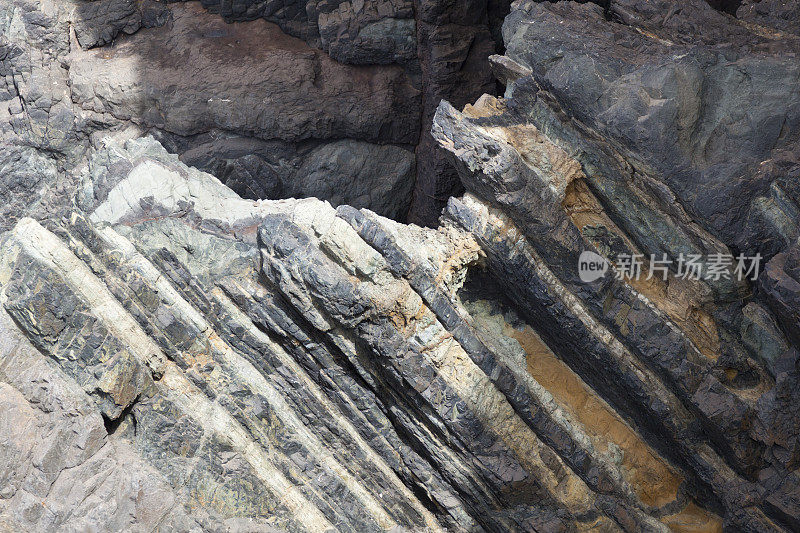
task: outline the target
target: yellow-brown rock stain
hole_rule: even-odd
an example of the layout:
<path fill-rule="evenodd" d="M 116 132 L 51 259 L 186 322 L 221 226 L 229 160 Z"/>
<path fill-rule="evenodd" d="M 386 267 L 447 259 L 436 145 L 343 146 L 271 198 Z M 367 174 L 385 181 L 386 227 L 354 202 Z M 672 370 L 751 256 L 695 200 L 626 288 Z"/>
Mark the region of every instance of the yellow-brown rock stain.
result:
<path fill-rule="evenodd" d="M 722 533 L 723 530 L 721 518 L 699 507 L 695 503 L 690 503 L 679 513 L 662 517 L 661 521 L 670 528 L 670 530 L 676 533 Z"/>
<path fill-rule="evenodd" d="M 683 478 L 627 425 L 613 409 L 607 404 L 576 374 L 549 349 L 529 325 L 520 330 L 506 324 L 505 333 L 516 340 L 526 353 L 528 371 L 583 428 L 591 437 L 595 447 L 602 453 L 612 452 L 611 445 L 618 447 L 621 452 L 621 471 L 643 503 L 657 508 L 675 500 Z M 722 531 L 720 518 L 691 503 L 679 513 L 667 517 L 662 521 L 674 531 L 683 532 L 713 532 Z"/>
<path fill-rule="evenodd" d="M 527 165 L 541 173 L 553 191 L 562 201 L 562 206 L 577 228 L 583 233 L 586 226 L 603 226 L 622 239 L 633 253 L 638 253 L 637 248 L 622 230 L 608 217 L 599 201 L 589 189 L 580 163 L 530 123 L 505 126 L 480 126 L 486 133 L 512 147 Z M 679 279 L 670 274 L 666 282 L 657 275 L 648 280 L 645 274 L 637 280 L 626 280 L 633 289 L 645 297 L 670 318 L 673 322 L 705 357 L 715 361 L 719 353 L 720 343 L 716 324 L 712 316 L 703 308 L 702 301 L 704 291 L 699 282 Z M 463 112 L 466 117 L 483 118 L 501 115 L 506 110 L 503 100 L 484 94 L 475 104 L 465 106 Z M 641 272 L 649 273 L 649 264 L 645 261 Z"/>
<path fill-rule="evenodd" d="M 578 420 L 593 439 L 595 447 L 603 453 L 609 453 L 611 444 L 618 446 L 622 452 L 622 467 L 639 498 L 649 506 L 662 506 L 674 500 L 682 479 L 631 430 L 607 404 L 546 346 L 529 326 L 519 331 L 509 325 L 506 331 L 520 344 L 527 355 L 527 365 L 529 373 L 550 392 L 559 404 Z"/>
<path fill-rule="evenodd" d="M 659 272 L 648 280 L 649 264 L 645 257 L 641 269 L 642 275 L 637 278 L 625 280 L 634 290 L 645 297 L 670 319 L 696 347 L 699 353 L 712 360 L 716 360 L 721 346 L 715 320 L 702 306 L 701 298 L 702 290 L 696 281 L 679 279 L 670 273 L 666 281 L 662 280 Z M 637 248 L 606 214 L 601 205 L 584 180 L 573 180 L 567 188 L 564 200 L 562 204 L 576 227 L 583 233 L 586 226 L 602 226 L 623 240 L 628 248 L 634 253 L 638 253 Z"/>

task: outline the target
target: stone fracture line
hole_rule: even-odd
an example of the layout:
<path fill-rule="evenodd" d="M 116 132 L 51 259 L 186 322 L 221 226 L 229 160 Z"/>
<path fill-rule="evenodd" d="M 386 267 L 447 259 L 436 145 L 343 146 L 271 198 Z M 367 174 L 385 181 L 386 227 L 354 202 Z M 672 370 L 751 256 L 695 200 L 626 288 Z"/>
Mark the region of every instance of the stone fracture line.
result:
<path fill-rule="evenodd" d="M 310 379 L 305 370 L 279 346 L 272 341 L 266 334 L 258 329 L 252 322 L 221 289 L 216 288 L 212 290 L 212 295 L 226 310 L 237 318 L 237 323 L 247 328 L 248 332 L 260 341 L 271 348 L 281 361 L 303 384 L 304 390 L 308 391 L 323 408 L 335 418 L 338 429 L 343 430 L 366 456 L 374 467 L 413 505 L 418 513 L 425 518 L 426 525 L 433 531 L 439 531 L 440 527 L 435 518 L 425 507 L 419 504 L 417 499 L 413 494 L 399 479 L 396 474 L 362 437 L 348 420 L 342 415 L 340 411 L 320 390 L 318 385 Z M 358 409 L 354 407 L 353 412 L 359 413 Z M 319 443 L 320 448 L 325 443 Z M 356 465 L 349 465 L 352 469 Z"/>
<path fill-rule="evenodd" d="M 158 390 L 204 428 L 215 433 L 240 453 L 252 466 L 255 473 L 264 484 L 292 513 L 293 517 L 308 531 L 321 531 L 334 530 L 333 526 L 272 463 L 266 454 L 224 408 L 209 399 L 190 382 L 174 364 L 167 362 Z M 163 355 L 160 349 L 144 332 L 107 289 L 69 249 L 53 234 L 31 219 L 22 219 L 14 231 L 14 235 L 28 252 L 58 273 L 67 285 L 89 305 L 94 315 L 105 324 L 114 335 L 125 343 L 137 360 L 144 362 L 152 359 L 154 354 Z"/>
<path fill-rule="evenodd" d="M 318 438 L 297 416 L 280 392 L 274 388 L 252 364 L 238 354 L 214 332 L 213 328 L 193 306 L 184 299 L 161 272 L 149 261 L 126 239 L 108 226 L 99 231 L 110 253 L 117 255 L 120 267 L 127 268 L 140 275 L 142 280 L 155 289 L 162 301 L 170 303 L 180 322 L 190 322 L 201 334 L 201 342 L 205 341 L 212 346 L 214 359 L 222 364 L 233 380 L 246 384 L 252 391 L 267 399 L 288 429 L 298 436 L 305 447 L 319 460 L 338 476 L 374 519 L 381 528 L 390 529 L 398 525 L 383 506 L 358 480 L 350 470 L 357 465 L 352 464 L 347 467 L 339 462 Z M 295 370 L 295 376 L 303 379 L 318 400 L 323 396 L 292 359 L 279 347 L 270 342 L 277 352 L 281 360 Z M 435 531 L 439 531 L 439 526 L 427 510 L 417 504 L 417 511 L 425 517 L 428 527 Z M 411 496 L 399 480 L 393 474 L 389 477 L 398 489 Z M 364 454 L 378 459 L 362 440 Z M 242 315 L 240 325 L 252 327 L 252 322 Z M 355 430 L 348 424 L 348 433 L 356 435 Z M 381 461 L 384 471 L 389 474 L 388 467 Z M 339 417 L 340 424 L 345 421 Z"/>
<path fill-rule="evenodd" d="M 364 253 L 347 255 L 356 259 L 348 265 L 336 265 L 334 260 L 318 252 L 313 259 L 303 261 L 292 252 L 279 258 L 272 255 L 286 249 L 282 242 L 272 243 L 278 235 L 289 234 L 288 239 L 299 239 L 293 249 L 308 252 L 313 249 L 302 240 L 310 237 L 295 237 L 301 229 L 286 219 L 279 229 L 263 230 L 262 242 L 267 243 L 267 248 L 262 250 L 266 271 L 272 276 L 282 277 L 285 268 L 293 271 L 295 262 L 299 262 L 303 282 L 309 284 L 312 292 L 318 289 L 313 285 L 323 278 L 329 283 L 341 273 L 358 271 L 369 272 L 368 279 L 388 280 L 382 293 L 395 295 L 390 308 L 381 308 L 373 318 L 369 311 L 363 319 L 373 324 L 379 316 L 398 324 L 399 342 L 405 342 L 409 352 L 400 354 L 389 339 L 364 338 L 378 354 L 395 353 L 386 361 L 402 373 L 415 364 L 403 359 L 418 356 L 424 364 L 431 367 L 451 393 L 465 402 L 469 411 L 509 454 L 560 504 L 576 516 L 588 516 L 597 512 L 594 494 L 579 477 L 554 454 L 516 414 L 506 398 L 470 358 L 461 346 L 423 303 L 420 297 L 405 281 L 386 276 L 387 267 L 384 260 L 367 246 Z M 348 242 L 366 246 L 348 224 L 331 213 L 335 219 L 324 224 L 322 219 L 315 221 L 320 240 L 329 246 L 321 245 L 320 250 L 329 251 L 331 242 L 351 234 Z M 370 300 L 371 281 L 359 282 L 351 278 L 337 283 L 337 290 L 363 290 L 363 296 Z M 442 412 L 444 406 L 428 399 L 448 426 L 455 425 L 450 413 Z M 615 529 L 616 525 L 600 513 L 596 520 L 598 527 Z M 544 456 L 550 457 L 557 464 L 553 465 Z M 343 300 L 352 297 L 350 292 Z M 342 256 L 337 254 L 336 259 L 341 260 Z M 377 302 L 377 295 L 371 298 Z"/>
<path fill-rule="evenodd" d="M 658 399 L 663 416 L 653 421 L 662 424 L 666 424 L 680 431 L 686 431 L 678 428 L 689 428 L 689 423 L 694 417 L 686 408 L 678 397 L 648 368 L 606 327 L 595 319 L 578 297 L 565 287 L 530 244 L 525 237 L 505 215 L 489 207 L 481 201 L 468 195 L 463 201 L 451 200 L 449 215 L 458 223 L 473 232 L 489 255 L 504 254 L 504 260 L 510 262 L 519 257 L 532 269 L 532 278 L 526 281 L 526 286 L 531 285 L 532 280 L 545 285 L 553 306 L 563 307 L 573 317 L 578 319 L 592 339 L 602 346 L 613 364 L 606 368 L 613 373 L 624 372 L 628 389 L 633 386 L 648 398 L 648 403 Z M 705 443 L 681 442 L 679 452 L 689 463 L 694 465 L 702 480 L 712 486 L 717 494 L 736 493 L 722 479 L 733 479 L 743 487 L 748 487 L 748 482 L 733 472 L 724 458 Z M 747 511 L 753 522 L 770 531 L 782 531 L 760 509 L 751 507 Z M 524 295 L 509 291 L 515 304 L 521 305 L 520 300 Z M 465 216 L 469 212 L 473 220 L 482 220 L 482 225 L 471 225 Z M 481 210 L 487 211 L 482 217 L 475 214 Z M 503 240 L 498 239 L 497 235 L 503 235 Z"/>
<path fill-rule="evenodd" d="M 573 398 L 557 394 L 564 383 L 547 381 L 545 388 L 524 368 L 518 368 L 488 347 L 474 328 L 474 321 L 467 311 L 437 284 L 437 280 L 440 276 L 425 258 L 411 259 L 414 249 L 403 250 L 401 244 L 391 235 L 391 223 L 366 211 L 360 211 L 347 207 L 339 207 L 337 215 L 348 221 L 361 237 L 386 258 L 395 273 L 404 277 L 424 299 L 436 316 L 468 351 L 470 356 L 503 392 L 526 423 L 548 442 L 595 491 L 608 492 L 599 486 L 611 482 L 620 493 L 640 506 L 646 498 L 648 507 L 657 503 L 648 497 L 654 487 L 647 487 L 647 474 L 635 474 L 639 469 L 620 468 L 595 449 L 593 442 L 607 443 L 614 437 L 621 439 L 618 443 L 625 451 L 625 459 L 631 454 L 641 456 L 638 464 L 657 479 L 667 484 L 665 497 L 660 497 L 659 506 L 675 501 L 682 478 L 675 473 L 641 437 L 628 427 L 594 390 L 586 386 L 570 368 L 553 357 L 563 378 L 572 383 L 579 383 L 586 395 L 617 429 L 614 435 L 606 435 L 593 425 L 594 420 L 575 419 L 579 409 L 565 401 Z M 596 468 L 605 469 L 607 478 L 593 479 L 596 474 L 590 475 Z M 536 413 L 547 413 L 547 423 L 542 423 L 541 418 L 530 416 L 534 408 Z M 569 445 L 558 446 L 565 438 L 570 439 Z M 534 354 L 529 354 L 529 369 L 533 363 Z M 558 435 L 553 426 L 561 428 L 563 435 Z M 633 493 L 631 485 L 634 487 L 642 502 Z M 555 393 L 559 400 L 556 404 L 551 393 Z M 526 394 L 520 395 L 519 386 L 523 387 Z M 535 402 L 535 407 L 529 406 L 528 401 Z M 639 520 L 647 522 L 646 518 L 640 515 Z M 709 514 L 708 519 L 720 519 Z M 659 527 L 650 523 L 651 528 Z M 661 472 L 661 477 L 653 472 Z"/>

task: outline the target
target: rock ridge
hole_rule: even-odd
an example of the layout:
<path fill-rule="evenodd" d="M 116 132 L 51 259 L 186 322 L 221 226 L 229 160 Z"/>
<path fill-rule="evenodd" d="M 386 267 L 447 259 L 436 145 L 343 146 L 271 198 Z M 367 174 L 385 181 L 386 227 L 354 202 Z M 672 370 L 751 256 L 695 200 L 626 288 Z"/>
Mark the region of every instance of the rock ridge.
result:
<path fill-rule="evenodd" d="M 499 3 L 317 2 L 34 2 L 16 0 L 0 5 L 0 73 L 3 77 L 0 165 L 4 215 L 0 243 L 0 527 L 13 531 L 621 531 L 788 532 L 800 529 L 800 425 L 797 418 L 800 281 L 797 51 L 800 44 L 791 10 L 774 2 L 709 3 L 697 1 L 515 2 L 502 27 L 503 47 L 489 21 L 504 9 Z M 587 251 L 618 267 L 621 254 L 655 257 L 698 256 L 706 269 L 714 256 L 761 255 L 757 279 L 691 278 L 671 267 L 664 278 L 580 277 L 579 258 Z M 419 223 L 438 216 L 436 227 L 402 223 L 408 209 Z M 327 199 L 288 198 L 312 187 Z M 437 202 L 412 203 L 412 188 Z M 506 89 L 498 97 L 489 68 Z"/>

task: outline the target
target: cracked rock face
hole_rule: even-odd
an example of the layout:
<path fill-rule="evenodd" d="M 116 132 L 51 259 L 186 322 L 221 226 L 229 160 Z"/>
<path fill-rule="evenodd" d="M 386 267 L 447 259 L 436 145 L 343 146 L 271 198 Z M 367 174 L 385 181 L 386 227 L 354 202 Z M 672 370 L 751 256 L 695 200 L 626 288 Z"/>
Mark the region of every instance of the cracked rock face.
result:
<path fill-rule="evenodd" d="M 0 169 L 12 165 L 15 177 L 2 185 L 12 197 L 3 228 L 8 228 L 19 215 L 48 211 L 29 197 L 41 197 L 41 187 L 62 190 L 71 183 L 56 178 L 50 166 L 75 175 L 102 136 L 114 131 L 124 139 L 151 133 L 187 163 L 213 173 L 247 198 L 319 197 L 335 203 L 367 207 L 382 215 L 434 226 L 448 197 L 462 188 L 430 134 L 433 112 L 443 97 L 462 105 L 496 88 L 485 56 L 496 51 L 500 23 L 509 6 L 503 0 L 471 4 L 468 11 L 446 2 L 426 3 L 423 21 L 411 2 L 261 2 L 164 2 L 156 0 L 9 0 L 0 5 L 0 99 L 4 121 Z M 44 152 L 45 161 L 33 161 L 28 146 Z M 47 175 L 45 180 L 30 178 L 31 173 Z"/>
<path fill-rule="evenodd" d="M 800 366 L 800 173 L 800 99 L 796 2 L 533 2 L 268 2 L 48 1 L 8 0 L 0 9 L 0 531 L 285 531 L 788 532 L 800 529 Z M 762 255 L 757 279 L 665 277 L 581 280 L 577 264 L 587 250 L 614 264 L 620 253 L 669 256 Z M 404 224 L 406 218 L 438 226 Z"/>

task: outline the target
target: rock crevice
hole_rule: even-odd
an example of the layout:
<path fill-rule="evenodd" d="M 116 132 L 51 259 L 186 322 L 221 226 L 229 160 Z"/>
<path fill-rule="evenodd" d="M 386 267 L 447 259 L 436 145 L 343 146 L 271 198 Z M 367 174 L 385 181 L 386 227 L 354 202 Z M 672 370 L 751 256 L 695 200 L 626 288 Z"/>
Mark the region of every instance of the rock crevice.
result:
<path fill-rule="evenodd" d="M 515 2 L 502 27 L 502 47 L 495 23 L 507 7 L 501 2 L 175 2 L 104 0 L 61 3 L 16 0 L 0 5 L 0 191 L 4 198 L 0 245 L 0 530 L 339 531 L 682 531 L 789 532 L 800 528 L 800 426 L 797 415 L 800 284 L 798 162 L 798 42 L 791 12 L 764 10 L 774 2 L 741 2 L 734 17 L 704 1 Z M 695 255 L 704 270 L 718 257 L 761 256 L 755 276 L 688 276 L 672 263 L 658 276 L 645 276 L 656 259 Z M 638 280 L 613 275 L 625 255 L 645 258 Z M 579 259 L 589 252 L 609 270 L 591 281 L 581 276 Z"/>

